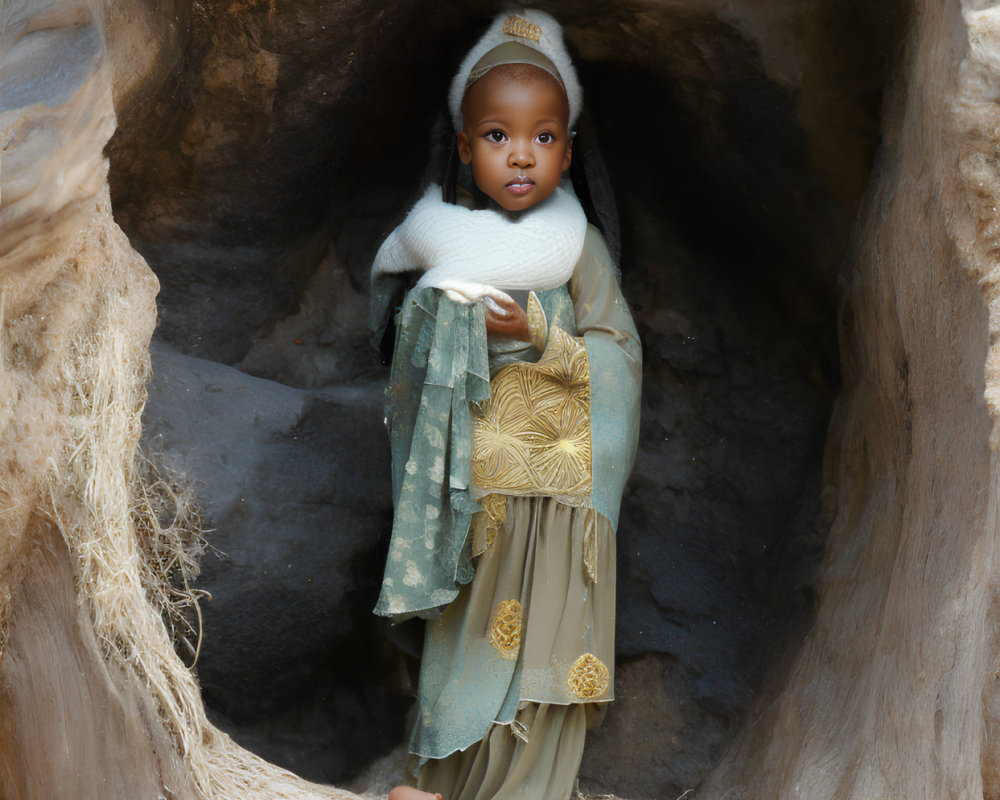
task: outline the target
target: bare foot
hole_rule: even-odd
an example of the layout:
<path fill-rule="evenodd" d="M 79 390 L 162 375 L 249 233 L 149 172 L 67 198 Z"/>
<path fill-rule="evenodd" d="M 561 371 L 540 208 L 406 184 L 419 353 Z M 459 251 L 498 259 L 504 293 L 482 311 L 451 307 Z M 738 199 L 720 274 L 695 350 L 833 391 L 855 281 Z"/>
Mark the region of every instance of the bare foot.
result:
<path fill-rule="evenodd" d="M 442 795 L 436 793 L 433 794 L 421 791 L 409 786 L 397 786 L 389 792 L 388 800 L 443 800 Z"/>

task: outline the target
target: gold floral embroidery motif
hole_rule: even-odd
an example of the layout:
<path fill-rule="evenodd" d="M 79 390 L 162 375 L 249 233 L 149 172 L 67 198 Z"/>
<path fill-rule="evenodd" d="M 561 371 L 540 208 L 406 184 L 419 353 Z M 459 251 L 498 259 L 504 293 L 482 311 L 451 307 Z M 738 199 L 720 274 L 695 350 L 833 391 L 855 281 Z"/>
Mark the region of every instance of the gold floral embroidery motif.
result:
<path fill-rule="evenodd" d="M 482 510 L 473 517 L 473 544 L 472 555 L 477 556 L 487 551 L 493 544 L 499 531 L 504 525 L 506 521 L 506 496 L 497 494 L 490 494 L 481 500 Z"/>
<path fill-rule="evenodd" d="M 493 613 L 488 638 L 501 657 L 507 660 L 516 660 L 520 644 L 522 621 L 522 607 L 518 599 L 514 598 L 499 603 Z"/>
<path fill-rule="evenodd" d="M 543 357 L 536 364 L 513 364 L 501 369 L 491 381 L 491 397 L 474 411 L 474 424 L 472 469 L 475 483 L 485 490 L 517 495 L 539 494 L 577 498 L 588 497 L 591 491 L 590 385 L 589 364 L 584 342 L 553 325 Z"/>
<path fill-rule="evenodd" d="M 603 696 L 609 688 L 610 673 L 605 664 L 591 653 L 585 653 L 576 660 L 570 670 L 568 681 L 569 688 L 573 694 L 582 699 L 591 699 Z"/>

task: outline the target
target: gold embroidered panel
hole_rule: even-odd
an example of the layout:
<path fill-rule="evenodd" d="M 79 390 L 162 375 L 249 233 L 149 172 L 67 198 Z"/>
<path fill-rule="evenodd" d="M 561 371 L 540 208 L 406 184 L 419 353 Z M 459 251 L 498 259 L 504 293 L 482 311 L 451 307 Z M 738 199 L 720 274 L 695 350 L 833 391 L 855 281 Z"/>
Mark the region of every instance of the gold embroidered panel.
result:
<path fill-rule="evenodd" d="M 604 695 L 608 690 L 610 683 L 610 672 L 605 664 L 601 660 L 591 653 L 584 653 L 574 663 L 569 673 L 568 683 L 571 693 L 582 699 L 595 699 Z"/>
<path fill-rule="evenodd" d="M 521 642 L 522 614 L 522 606 L 518 599 L 513 598 L 498 604 L 493 613 L 488 636 L 490 642 L 502 658 L 509 660 L 516 660 Z"/>
<path fill-rule="evenodd" d="M 568 498 L 588 498 L 591 492 L 590 375 L 586 348 L 582 338 L 573 337 L 553 325 L 543 357 L 535 364 L 519 363 L 503 367 L 491 381 L 489 399 L 473 410 L 474 423 L 472 468 L 474 481 L 483 490 L 515 495 L 545 495 Z"/>

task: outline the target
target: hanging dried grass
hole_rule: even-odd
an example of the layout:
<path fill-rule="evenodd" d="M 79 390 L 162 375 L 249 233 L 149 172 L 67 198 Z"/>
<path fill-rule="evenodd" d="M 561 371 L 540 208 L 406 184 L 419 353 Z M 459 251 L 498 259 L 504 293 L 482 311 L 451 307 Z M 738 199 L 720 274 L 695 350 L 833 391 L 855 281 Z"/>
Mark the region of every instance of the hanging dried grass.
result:
<path fill-rule="evenodd" d="M 196 678 L 174 650 L 175 640 L 186 644 L 194 660 L 198 651 L 197 625 L 199 592 L 190 588 L 204 544 L 200 519 L 190 493 L 139 454 L 140 418 L 150 366 L 146 338 L 135 331 L 148 329 L 147 306 L 138 309 L 128 283 L 136 281 L 136 255 L 111 219 L 109 205 L 105 205 L 103 219 L 86 234 L 90 252 L 81 257 L 103 260 L 101 287 L 72 335 L 61 365 L 63 383 L 71 388 L 69 440 L 61 456 L 49 460 L 47 513 L 56 521 L 73 557 L 78 602 L 86 606 L 107 659 L 122 666 L 140 692 L 152 697 L 162 722 L 190 771 L 196 790 L 207 800 L 266 797 L 272 800 L 354 796 L 304 781 L 240 748 L 208 722 Z"/>
<path fill-rule="evenodd" d="M 200 512 L 195 502 L 194 492 L 181 475 L 173 474 L 160 458 L 155 458 L 139 448 L 137 452 L 137 465 L 132 516 L 144 568 L 142 577 L 147 596 L 154 607 L 159 609 L 176 648 L 182 647 L 190 659 L 189 668 L 195 668 L 200 652 L 203 629 L 199 600 L 212 598 L 206 590 L 191 589 L 191 583 L 200 571 L 199 562 L 207 546 Z"/>

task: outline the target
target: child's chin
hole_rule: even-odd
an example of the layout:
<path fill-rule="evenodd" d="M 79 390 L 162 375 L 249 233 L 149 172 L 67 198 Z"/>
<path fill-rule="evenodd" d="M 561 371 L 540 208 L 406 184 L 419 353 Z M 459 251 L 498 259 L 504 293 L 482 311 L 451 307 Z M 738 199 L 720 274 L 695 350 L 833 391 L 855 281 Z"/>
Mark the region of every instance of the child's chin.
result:
<path fill-rule="evenodd" d="M 516 194 L 505 192 L 498 197 L 493 198 L 500 206 L 509 211 L 518 211 L 525 210 L 532 207 L 547 197 L 539 193 L 537 189 L 533 189 L 531 192 L 524 194 Z"/>

